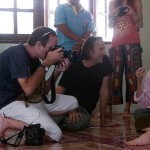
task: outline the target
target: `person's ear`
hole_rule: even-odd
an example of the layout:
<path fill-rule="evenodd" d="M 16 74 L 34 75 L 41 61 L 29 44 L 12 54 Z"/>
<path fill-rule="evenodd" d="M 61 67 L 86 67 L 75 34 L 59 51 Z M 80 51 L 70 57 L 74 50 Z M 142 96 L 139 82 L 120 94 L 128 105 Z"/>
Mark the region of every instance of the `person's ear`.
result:
<path fill-rule="evenodd" d="M 92 56 L 95 52 L 93 48 L 90 52 L 90 56 Z"/>
<path fill-rule="evenodd" d="M 37 41 L 36 45 L 37 47 L 41 47 L 42 46 L 40 41 Z"/>

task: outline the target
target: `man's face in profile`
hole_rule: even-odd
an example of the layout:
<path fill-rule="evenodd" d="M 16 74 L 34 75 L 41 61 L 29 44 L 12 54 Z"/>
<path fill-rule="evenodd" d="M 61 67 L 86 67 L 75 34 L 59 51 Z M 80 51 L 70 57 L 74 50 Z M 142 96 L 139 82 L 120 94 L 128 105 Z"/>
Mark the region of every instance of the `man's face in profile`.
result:
<path fill-rule="evenodd" d="M 96 40 L 94 44 L 94 48 L 92 54 L 92 58 L 95 62 L 100 63 L 104 62 L 103 61 L 103 58 L 105 54 L 105 45 L 103 41 L 101 40 Z"/>

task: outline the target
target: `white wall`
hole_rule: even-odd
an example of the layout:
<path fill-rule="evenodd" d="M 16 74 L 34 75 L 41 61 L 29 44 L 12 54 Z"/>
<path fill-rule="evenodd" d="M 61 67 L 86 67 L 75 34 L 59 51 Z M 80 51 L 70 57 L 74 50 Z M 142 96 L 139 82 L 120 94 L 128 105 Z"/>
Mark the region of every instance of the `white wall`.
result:
<path fill-rule="evenodd" d="M 0 52 L 1 52 L 7 48 L 8 47 L 14 44 L 1 44 L 0 42 Z"/>
<path fill-rule="evenodd" d="M 149 17 L 150 13 L 150 0 L 142 0 L 143 6 L 143 13 L 144 21 L 144 25 L 140 32 L 141 34 L 141 44 L 143 48 L 143 52 L 142 56 L 143 62 L 143 66 L 145 67 L 146 71 L 150 69 L 150 45 L 149 47 L 150 39 L 150 21 Z M 114 113 L 119 112 L 123 112 L 124 110 L 124 104 L 122 105 L 113 106 L 113 111 Z M 7 48 L 8 47 L 12 45 L 15 45 L 13 44 L 0 44 L 0 52 Z M 135 104 L 133 106 L 132 104 L 131 110 L 132 112 L 139 107 Z M 106 45 L 106 51 L 108 54 L 108 50 L 110 46 L 108 45 Z M 98 110 L 99 106 L 99 104 L 97 107 Z M 125 94 L 125 89 L 124 92 Z M 124 87 L 123 88 L 124 90 Z"/>
<path fill-rule="evenodd" d="M 144 25 L 141 31 L 141 41 L 143 49 L 143 65 L 147 71 L 148 70 L 150 69 L 150 18 L 149 20 L 150 16 L 150 0 L 142 0 L 143 6 L 143 13 L 144 21 Z"/>

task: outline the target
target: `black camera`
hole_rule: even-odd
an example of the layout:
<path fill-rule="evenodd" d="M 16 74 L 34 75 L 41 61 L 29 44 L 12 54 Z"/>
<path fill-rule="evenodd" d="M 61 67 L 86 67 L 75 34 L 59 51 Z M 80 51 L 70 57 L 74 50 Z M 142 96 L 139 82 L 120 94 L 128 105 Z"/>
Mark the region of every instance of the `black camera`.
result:
<path fill-rule="evenodd" d="M 45 130 L 44 128 L 40 128 L 40 124 L 32 124 L 34 125 L 29 125 L 27 128 L 26 126 L 24 130 L 25 134 L 25 143 L 26 145 L 35 146 L 43 145 L 43 137 L 45 134 Z"/>
<path fill-rule="evenodd" d="M 62 48 L 62 52 L 64 49 L 64 47 L 60 45 L 57 45 L 53 46 L 51 49 L 50 47 L 50 51 L 54 51 L 58 49 L 58 48 Z"/>
<path fill-rule="evenodd" d="M 64 53 L 64 58 L 68 58 L 71 63 L 73 63 L 75 59 L 76 55 L 75 53 L 70 50 L 69 51 L 63 50 L 66 49 L 62 46 L 60 45 L 57 45 L 53 46 L 50 50 L 50 51 L 54 51 L 59 48 L 62 48 L 62 52 Z"/>
<path fill-rule="evenodd" d="M 123 16 L 127 14 L 127 12 L 128 14 L 130 10 L 128 6 L 121 6 L 120 8 L 119 6 L 119 11 L 118 16 Z"/>
<path fill-rule="evenodd" d="M 6 138 L 2 138 L 1 141 L 1 143 L 9 145 L 15 147 L 19 146 L 20 143 L 24 135 L 25 137 L 25 143 L 26 145 L 35 146 L 43 145 L 43 137 L 45 134 L 45 130 L 44 128 L 40 128 L 40 124 L 33 124 L 32 126 L 32 124 L 28 126 L 24 126 L 23 130 L 22 130 L 17 134 L 11 136 L 5 139 Z M 7 142 L 11 139 L 12 141 L 12 137 L 13 139 L 16 135 L 17 136 L 14 143 Z"/>

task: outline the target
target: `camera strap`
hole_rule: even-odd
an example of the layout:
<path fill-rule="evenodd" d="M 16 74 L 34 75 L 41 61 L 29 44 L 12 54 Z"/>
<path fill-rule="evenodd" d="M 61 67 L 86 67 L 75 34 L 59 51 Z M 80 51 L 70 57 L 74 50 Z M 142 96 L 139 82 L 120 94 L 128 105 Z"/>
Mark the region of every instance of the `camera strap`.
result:
<path fill-rule="evenodd" d="M 45 86 L 45 79 L 44 81 L 42 89 L 42 98 L 43 98 L 45 103 L 47 104 L 51 104 L 55 101 L 56 97 L 55 83 L 54 70 L 55 72 L 56 65 L 52 73 L 50 81 L 51 87 L 51 101 L 49 101 L 46 95 Z"/>
<path fill-rule="evenodd" d="M 53 103 L 55 100 L 56 99 L 56 90 L 55 90 L 55 77 L 54 77 L 54 70 L 51 77 L 51 100 L 50 103 Z M 54 69 L 55 70 L 55 69 Z"/>
<path fill-rule="evenodd" d="M 15 147 L 18 147 L 24 135 L 25 126 L 22 131 L 21 131 L 17 134 L 11 136 L 5 139 L 4 137 L 1 141 L 1 143 Z M 15 142 L 13 144 L 8 142 L 8 141 L 14 137 L 17 136 Z"/>

